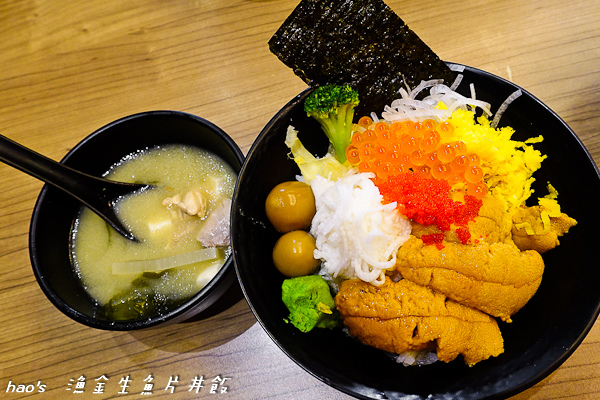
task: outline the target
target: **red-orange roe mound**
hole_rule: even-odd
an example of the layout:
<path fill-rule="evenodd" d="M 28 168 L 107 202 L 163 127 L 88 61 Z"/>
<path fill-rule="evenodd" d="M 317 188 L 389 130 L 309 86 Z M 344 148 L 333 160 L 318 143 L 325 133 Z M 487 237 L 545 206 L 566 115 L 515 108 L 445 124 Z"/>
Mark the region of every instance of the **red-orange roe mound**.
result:
<path fill-rule="evenodd" d="M 450 196 L 451 187 L 446 181 L 437 179 L 427 178 L 418 173 L 412 172 L 407 172 L 387 177 L 386 181 L 376 181 L 385 204 L 397 202 L 399 211 L 407 217 L 420 224 L 437 226 L 442 232 L 450 230 L 453 224 L 459 227 L 467 227 L 468 222 L 474 219 L 478 214 L 482 201 L 470 195 L 466 194 L 463 202 L 452 200 Z M 466 244 L 471 236 L 462 232 L 461 241 Z"/>

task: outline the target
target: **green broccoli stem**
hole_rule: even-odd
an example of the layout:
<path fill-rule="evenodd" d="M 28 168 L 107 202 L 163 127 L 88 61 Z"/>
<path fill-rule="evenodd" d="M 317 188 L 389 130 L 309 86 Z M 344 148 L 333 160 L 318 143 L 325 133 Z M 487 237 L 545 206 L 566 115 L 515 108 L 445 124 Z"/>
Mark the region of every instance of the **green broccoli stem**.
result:
<path fill-rule="evenodd" d="M 351 139 L 352 123 L 354 112 L 354 107 L 349 105 L 344 105 L 339 107 L 336 114 L 332 114 L 327 118 L 318 119 L 322 128 L 328 138 L 334 149 L 336 157 L 341 164 L 345 163 L 347 159 L 345 152 L 347 147 L 350 143 Z"/>

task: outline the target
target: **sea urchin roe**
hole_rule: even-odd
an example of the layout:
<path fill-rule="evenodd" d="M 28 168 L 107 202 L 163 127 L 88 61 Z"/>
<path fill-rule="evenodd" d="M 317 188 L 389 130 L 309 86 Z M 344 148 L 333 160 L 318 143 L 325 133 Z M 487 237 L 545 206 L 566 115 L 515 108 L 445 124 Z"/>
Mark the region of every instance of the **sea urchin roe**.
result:
<path fill-rule="evenodd" d="M 453 224 L 459 227 L 466 227 L 469 221 L 473 220 L 478 214 L 482 201 L 470 195 L 466 194 L 463 202 L 453 200 L 450 196 L 451 187 L 448 182 L 444 180 L 425 178 L 421 174 L 413 172 L 408 172 L 388 177 L 385 181 L 376 183 L 383 197 L 383 204 L 397 202 L 400 212 L 408 218 L 420 224 L 427 225 L 435 225 L 442 231 L 449 231 Z M 462 230 L 459 236 L 462 243 L 467 243 L 470 238 L 468 231 Z M 435 241 L 436 237 L 431 239 Z"/>

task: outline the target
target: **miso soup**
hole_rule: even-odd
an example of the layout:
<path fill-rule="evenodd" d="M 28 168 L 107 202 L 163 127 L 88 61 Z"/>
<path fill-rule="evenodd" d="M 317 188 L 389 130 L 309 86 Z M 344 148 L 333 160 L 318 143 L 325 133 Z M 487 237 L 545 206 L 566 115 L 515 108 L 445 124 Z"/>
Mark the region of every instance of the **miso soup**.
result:
<path fill-rule="evenodd" d="M 117 205 L 117 213 L 122 222 L 137 237 L 138 243 L 123 237 L 89 209 L 83 207 L 73 228 L 71 252 L 74 268 L 87 292 L 102 306 L 108 318 L 118 320 L 134 320 L 164 313 L 197 293 L 215 276 L 231 252 L 229 244 L 229 211 L 237 174 L 230 166 L 217 156 L 206 151 L 188 146 L 173 145 L 145 150 L 127 156 L 107 172 L 105 178 L 125 182 L 151 184 L 153 188 L 122 198 Z"/>

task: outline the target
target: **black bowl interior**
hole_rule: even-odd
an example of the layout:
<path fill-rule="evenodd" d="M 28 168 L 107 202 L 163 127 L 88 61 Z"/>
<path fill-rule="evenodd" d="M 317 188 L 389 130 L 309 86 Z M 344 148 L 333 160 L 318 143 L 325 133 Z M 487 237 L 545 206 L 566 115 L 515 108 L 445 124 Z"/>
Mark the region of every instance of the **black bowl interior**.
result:
<path fill-rule="evenodd" d="M 548 181 L 557 189 L 562 210 L 580 222 L 561 240 L 561 245 L 544 256 L 546 268 L 542 284 L 534 298 L 513 317 L 513 324 L 499 323 L 505 342 L 505 352 L 498 357 L 481 362 L 470 368 L 459 359 L 447 364 L 441 362 L 421 367 L 406 367 L 395 363 L 388 354 L 361 344 L 344 334 L 341 329 L 331 331 L 319 329 L 304 334 L 284 321 L 288 313 L 280 298 L 283 276 L 276 271 L 271 258 L 272 247 L 279 235 L 269 224 L 264 211 L 264 202 L 268 193 L 278 182 L 295 179 L 299 172 L 294 162 L 287 157 L 288 151 L 284 144 L 286 129 L 290 124 L 300 131 L 299 136 L 308 149 L 321 156 L 326 152 L 327 140 L 316 122 L 306 117 L 301 107 L 309 89 L 292 100 L 269 122 L 250 149 L 238 179 L 232 216 L 232 238 L 237 274 L 248 302 L 263 328 L 287 355 L 315 377 L 342 391 L 360 398 L 379 399 L 394 399 L 409 395 L 411 399 L 481 399 L 504 398 L 515 394 L 537 383 L 563 363 L 582 341 L 598 316 L 600 300 L 600 292 L 597 288 L 600 271 L 595 245 L 595 231 L 600 221 L 600 211 L 594 204 L 600 193 L 600 179 L 595 164 L 577 137 L 555 113 L 526 91 L 508 109 L 501 120 L 500 126 L 512 126 L 516 131 L 514 138 L 520 140 L 542 134 L 545 140 L 535 146 L 548 156 L 536 174 L 535 196 L 545 196 Z M 490 102 L 494 111 L 518 87 L 508 81 L 474 68 L 465 67 L 459 91 L 469 96 L 469 83 L 475 84 L 477 98 Z"/>
<path fill-rule="evenodd" d="M 200 292 L 177 308 L 166 314 L 144 320 L 116 322 L 104 319 L 96 303 L 88 295 L 73 272 L 70 261 L 69 242 L 72 225 L 80 208 L 80 203 L 53 186 L 45 185 L 40 193 L 32 215 L 29 240 L 32 266 L 37 280 L 47 297 L 64 313 L 78 322 L 100 329 L 125 330 L 145 328 L 166 322 L 176 322 L 187 318 L 209 307 L 234 283 L 236 279 L 231 257 L 213 280 Z M 232 139 L 214 124 L 193 115 L 172 111 L 151 111 L 126 117 L 104 126 L 80 142 L 60 161 L 73 168 L 92 175 L 101 176 L 113 165 L 126 155 L 147 148 L 170 144 L 181 144 L 199 147 L 219 155 L 238 173 L 244 160 L 242 152 Z"/>

